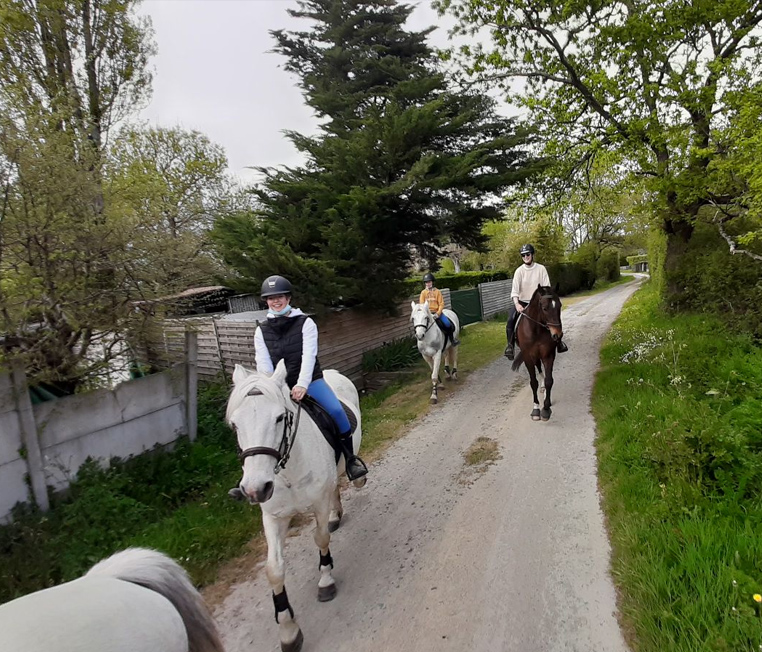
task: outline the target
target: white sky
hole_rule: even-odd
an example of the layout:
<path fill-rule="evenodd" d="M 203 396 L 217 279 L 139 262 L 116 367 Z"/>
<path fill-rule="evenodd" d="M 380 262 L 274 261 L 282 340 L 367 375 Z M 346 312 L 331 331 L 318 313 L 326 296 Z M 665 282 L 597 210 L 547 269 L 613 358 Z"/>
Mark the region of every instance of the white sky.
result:
<path fill-rule="evenodd" d="M 303 133 L 313 133 L 316 122 L 296 85 L 296 78 L 282 68 L 285 58 L 270 51 L 275 43 L 268 31 L 275 29 L 307 30 L 311 22 L 291 18 L 286 12 L 288 8 L 297 8 L 296 0 L 144 0 L 141 11 L 151 17 L 159 53 L 152 61 L 154 75 L 152 100 L 139 117 L 155 125 L 199 130 L 226 150 L 231 171 L 245 181 L 256 178 L 257 173 L 246 170 L 247 166 L 295 165 L 302 162 L 300 155 L 283 136 L 282 131 L 288 129 Z M 441 22 L 427 0 L 420 0 L 408 22 L 407 29 L 418 31 L 433 25 L 440 25 L 429 40 L 434 47 L 447 46 L 447 32 L 453 21 Z"/>

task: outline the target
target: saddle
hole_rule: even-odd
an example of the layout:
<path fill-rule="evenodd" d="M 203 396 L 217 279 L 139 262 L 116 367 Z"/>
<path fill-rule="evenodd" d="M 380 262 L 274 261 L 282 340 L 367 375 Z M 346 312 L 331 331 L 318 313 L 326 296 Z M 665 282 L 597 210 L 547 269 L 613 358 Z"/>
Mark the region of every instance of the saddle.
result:
<path fill-rule="evenodd" d="M 338 428 L 335 422 L 328 412 L 316 401 L 308 395 L 305 395 L 301 402 L 302 409 L 310 416 L 334 451 L 336 463 L 338 464 L 342 452 L 338 444 L 339 433 Z M 357 427 L 357 420 L 355 414 L 342 400 L 340 402 L 350 422 L 350 432 L 354 433 Z"/>

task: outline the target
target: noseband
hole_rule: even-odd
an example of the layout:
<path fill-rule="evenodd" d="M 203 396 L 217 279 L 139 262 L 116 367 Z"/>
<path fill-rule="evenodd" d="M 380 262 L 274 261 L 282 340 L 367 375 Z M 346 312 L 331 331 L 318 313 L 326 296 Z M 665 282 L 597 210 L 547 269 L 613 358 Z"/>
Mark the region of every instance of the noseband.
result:
<path fill-rule="evenodd" d="M 424 334 L 432 327 L 435 322 L 436 321 L 428 316 L 426 317 L 427 325 L 421 324 L 414 324 L 414 331 L 418 328 L 424 328 Z"/>
<path fill-rule="evenodd" d="M 275 458 L 276 462 L 273 473 L 278 474 L 280 470 L 284 469 L 290 457 L 291 451 L 293 447 L 299 423 L 301 408 L 301 403 L 298 403 L 296 415 L 291 411 L 286 409 L 276 420 L 276 424 L 283 420 L 283 434 L 278 449 L 264 446 L 258 446 L 247 448 L 239 453 L 239 458 L 242 465 L 246 458 L 258 455 L 268 455 Z M 247 396 L 256 396 L 264 394 L 259 389 L 254 388 L 248 392 Z"/>

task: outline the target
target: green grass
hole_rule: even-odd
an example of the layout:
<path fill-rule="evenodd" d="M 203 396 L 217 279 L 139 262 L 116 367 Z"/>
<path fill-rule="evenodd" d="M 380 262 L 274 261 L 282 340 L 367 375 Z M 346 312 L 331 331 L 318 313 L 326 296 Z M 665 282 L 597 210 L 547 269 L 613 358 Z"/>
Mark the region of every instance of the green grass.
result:
<path fill-rule="evenodd" d="M 762 592 L 762 418 L 762 350 L 746 335 L 728 332 L 722 320 L 704 315 L 670 316 L 663 311 L 653 290 L 648 284 L 628 302 L 601 351 L 601 368 L 594 387 L 593 407 L 598 426 L 599 477 L 613 548 L 613 571 L 620 597 L 620 607 L 633 650 L 640 652 L 758 651 L 762 642 L 762 618 L 754 595 Z"/>

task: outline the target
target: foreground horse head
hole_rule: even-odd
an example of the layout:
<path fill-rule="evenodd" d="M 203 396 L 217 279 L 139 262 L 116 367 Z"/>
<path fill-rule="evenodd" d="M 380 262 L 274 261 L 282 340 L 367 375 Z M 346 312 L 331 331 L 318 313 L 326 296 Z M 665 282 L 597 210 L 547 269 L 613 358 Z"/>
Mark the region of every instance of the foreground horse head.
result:
<path fill-rule="evenodd" d="M 561 302 L 557 293 L 558 285 L 554 288 L 539 285 L 532 297 L 529 304 L 519 318 L 516 328 L 516 335 L 520 351 L 516 356 L 511 368 L 515 371 L 524 363 L 530 376 L 530 383 L 533 393 L 533 409 L 531 415 L 532 419 L 547 421 L 551 415 L 551 391 L 554 383 L 553 370 L 557 342 L 564 336 L 561 320 Z M 543 407 L 540 409 L 537 391 L 539 383 L 535 374 L 544 370 L 545 395 Z"/>
<path fill-rule="evenodd" d="M 241 365 L 236 366 L 233 376 L 234 387 L 228 402 L 226 420 L 237 436 L 241 454 L 243 477 L 239 487 L 250 503 L 264 503 L 272 497 L 277 467 L 280 463 L 290 436 L 296 407 L 290 399 L 285 379 L 286 373 L 285 365 L 279 364 L 275 372 L 270 376 L 247 370 Z"/>
<path fill-rule="evenodd" d="M 182 567 L 161 552 L 147 549 L 133 548 L 119 552 L 97 564 L 80 579 L 28 595 L 0 606 L 0 650 L 11 652 L 50 652 L 54 650 L 74 650 L 84 652 L 224 652 L 210 612 Z"/>
<path fill-rule="evenodd" d="M 296 652 L 301 648 L 304 638 L 285 590 L 284 546 L 292 516 L 298 513 L 309 512 L 315 514 L 314 540 L 320 551 L 319 567 L 318 600 L 325 601 L 333 599 L 337 591 L 332 575 L 333 563 L 329 547 L 331 531 L 338 527 L 342 513 L 339 490 L 338 475 L 343 472 L 345 463 L 342 456 L 338 469 L 333 450 L 311 418 L 292 401 L 286 381 L 286 365 L 281 361 L 271 376 L 236 366 L 233 376 L 234 385 L 228 401 L 226 420 L 237 434 L 243 473 L 240 488 L 250 503 L 260 503 L 268 550 L 266 572 L 272 590 L 282 652 Z M 361 437 L 361 421 L 358 391 L 350 380 L 334 370 L 325 370 L 322 375 L 338 397 L 356 415 L 357 427 L 353 435 L 354 452 L 359 452 Z"/>
<path fill-rule="evenodd" d="M 457 367 L 458 347 L 452 347 L 450 343 L 437 325 L 435 318 L 429 308 L 428 303 L 418 304 L 414 300 L 411 304 L 411 320 L 417 342 L 417 347 L 431 369 L 432 391 L 430 398 L 430 403 L 434 404 L 438 402 L 439 369 L 443 355 L 445 359 L 445 372 L 448 380 L 457 380 Z M 455 327 L 454 335 L 457 339 L 460 332 L 459 320 L 455 312 L 446 308 L 443 312 Z"/>

